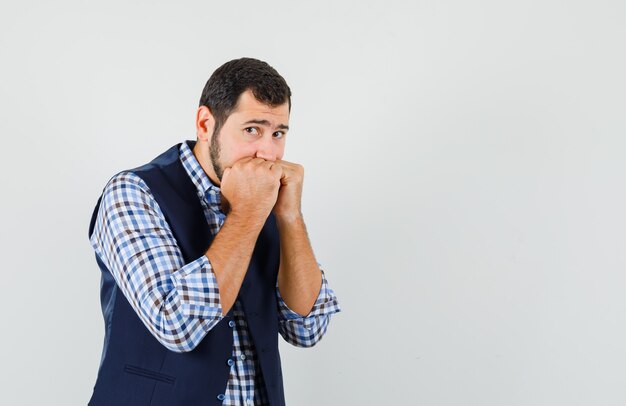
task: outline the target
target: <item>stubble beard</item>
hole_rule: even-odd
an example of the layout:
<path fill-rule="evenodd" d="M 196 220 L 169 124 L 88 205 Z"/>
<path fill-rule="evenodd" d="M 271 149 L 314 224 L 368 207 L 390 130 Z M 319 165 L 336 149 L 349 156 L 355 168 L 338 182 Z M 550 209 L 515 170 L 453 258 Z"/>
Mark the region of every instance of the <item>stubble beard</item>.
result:
<path fill-rule="evenodd" d="M 223 173 L 223 169 L 219 161 L 220 156 L 221 148 L 219 140 L 219 129 L 215 129 L 213 134 L 211 138 L 211 142 L 209 148 L 210 158 L 213 169 L 216 176 L 221 184 Z"/>
<path fill-rule="evenodd" d="M 223 173 L 223 169 L 219 161 L 220 156 L 221 146 L 219 140 L 219 129 L 213 133 L 209 147 L 209 153 L 212 166 L 215 174 L 221 185 Z M 221 197 L 220 208 L 224 214 L 228 214 L 230 211 L 230 205 L 226 198 Z"/>

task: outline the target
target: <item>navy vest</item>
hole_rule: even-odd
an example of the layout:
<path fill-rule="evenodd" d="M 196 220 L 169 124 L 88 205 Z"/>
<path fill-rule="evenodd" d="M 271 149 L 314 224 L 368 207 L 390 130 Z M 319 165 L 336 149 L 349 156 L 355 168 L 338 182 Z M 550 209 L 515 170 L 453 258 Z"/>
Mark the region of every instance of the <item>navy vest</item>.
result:
<path fill-rule="evenodd" d="M 228 324 L 232 317 L 232 311 L 211 329 L 196 348 L 186 353 L 179 353 L 168 350 L 148 331 L 117 286 L 109 270 L 96 254 L 96 259 L 102 273 L 101 290 L 101 302 L 105 323 L 105 337 L 101 363 L 90 405 L 141 406 L 177 406 L 218 405 L 223 402 L 217 397 L 225 392 L 230 368 L 227 363 L 232 354 L 233 330 Z M 275 291 L 280 254 L 279 237 L 274 217 L 270 215 L 258 238 L 249 267 L 238 296 L 242 305 L 259 361 L 271 405 L 285 405 L 280 357 L 278 350 L 278 313 Z M 179 143 L 145 165 L 133 170 L 149 187 L 173 232 L 186 263 L 194 261 L 206 252 L 213 238 L 211 234 L 195 187 L 179 160 Z M 100 197 L 93 213 L 89 230 L 91 237 L 100 204 Z"/>

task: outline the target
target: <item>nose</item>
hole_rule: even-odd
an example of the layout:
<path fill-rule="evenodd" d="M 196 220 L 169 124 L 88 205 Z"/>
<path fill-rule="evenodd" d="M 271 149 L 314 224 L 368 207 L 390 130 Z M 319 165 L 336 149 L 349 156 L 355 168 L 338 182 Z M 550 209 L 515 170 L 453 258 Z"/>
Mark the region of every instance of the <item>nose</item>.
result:
<path fill-rule="evenodd" d="M 278 147 L 273 142 L 272 137 L 264 138 L 265 139 L 259 140 L 255 157 L 261 158 L 270 161 L 274 161 L 279 158 Z"/>

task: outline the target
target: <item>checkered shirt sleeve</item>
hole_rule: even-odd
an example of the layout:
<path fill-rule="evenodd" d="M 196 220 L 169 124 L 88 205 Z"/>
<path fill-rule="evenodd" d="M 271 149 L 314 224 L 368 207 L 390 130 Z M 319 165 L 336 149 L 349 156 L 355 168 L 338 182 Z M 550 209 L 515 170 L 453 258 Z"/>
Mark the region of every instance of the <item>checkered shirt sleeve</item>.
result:
<path fill-rule="evenodd" d="M 222 319 L 222 312 L 217 281 L 208 259 L 205 255 L 185 265 L 181 252 L 160 208 L 143 180 L 132 172 L 122 172 L 111 179 L 104 190 L 93 234 L 89 240 L 99 258 L 111 272 L 118 286 L 146 327 L 166 348 L 178 352 L 190 351 L 197 346 L 209 330 Z"/>
<path fill-rule="evenodd" d="M 279 332 L 288 343 L 298 347 L 311 347 L 321 340 L 327 329 L 331 315 L 341 311 L 338 301 L 333 290 L 329 287 L 323 271 L 322 272 L 322 285 L 314 306 L 308 315 L 304 317 L 289 308 L 282 297 L 278 288 L 276 290 L 279 308 Z"/>

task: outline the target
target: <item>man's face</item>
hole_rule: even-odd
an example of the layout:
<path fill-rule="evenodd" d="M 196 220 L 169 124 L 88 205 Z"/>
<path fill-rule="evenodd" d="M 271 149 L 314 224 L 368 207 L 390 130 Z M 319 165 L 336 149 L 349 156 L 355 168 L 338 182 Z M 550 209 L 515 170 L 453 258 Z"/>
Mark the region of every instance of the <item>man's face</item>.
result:
<path fill-rule="evenodd" d="M 218 133 L 212 135 L 209 149 L 212 167 L 220 183 L 225 168 L 229 168 L 240 159 L 248 157 L 256 157 L 271 161 L 283 158 L 285 144 L 285 137 L 288 130 L 289 116 L 289 106 L 287 102 L 274 108 L 258 101 L 249 89 L 239 97 L 236 108 L 227 119 Z"/>

